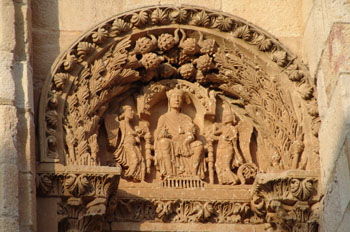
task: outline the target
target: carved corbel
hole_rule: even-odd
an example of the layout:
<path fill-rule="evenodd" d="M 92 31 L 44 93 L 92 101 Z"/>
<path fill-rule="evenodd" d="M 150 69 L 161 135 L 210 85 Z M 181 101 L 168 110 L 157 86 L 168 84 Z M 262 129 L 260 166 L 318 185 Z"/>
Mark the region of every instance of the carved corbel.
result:
<path fill-rule="evenodd" d="M 102 227 L 110 208 L 113 208 L 115 202 L 113 198 L 117 189 L 121 171 L 120 167 L 95 167 L 89 170 L 87 166 L 67 166 L 57 165 L 54 172 L 47 171 L 45 166 L 41 164 L 37 177 L 37 183 L 38 195 L 42 197 L 53 197 L 60 198 L 58 214 L 59 215 L 58 230 L 60 232 L 72 231 L 77 232 L 93 232 L 102 231 Z"/>
<path fill-rule="evenodd" d="M 255 181 L 251 204 L 251 209 L 255 215 L 270 224 L 270 225 L 265 228 L 266 231 L 273 231 L 290 232 L 299 231 L 316 232 L 318 227 L 318 207 L 320 196 L 317 190 L 318 181 L 317 177 L 303 171 L 290 171 L 278 174 L 258 174 Z"/>

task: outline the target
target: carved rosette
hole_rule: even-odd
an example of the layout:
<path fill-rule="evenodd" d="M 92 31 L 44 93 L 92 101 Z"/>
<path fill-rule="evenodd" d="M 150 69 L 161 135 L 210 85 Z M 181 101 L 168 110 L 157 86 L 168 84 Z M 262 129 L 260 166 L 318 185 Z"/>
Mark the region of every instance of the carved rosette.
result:
<path fill-rule="evenodd" d="M 157 202 L 150 200 L 121 200 L 119 204 L 129 207 L 139 203 L 146 216 L 140 219 L 161 220 L 168 222 L 264 223 L 270 223 L 272 229 L 290 231 L 299 230 L 312 231 L 317 224 L 311 209 L 316 201 L 317 177 L 311 177 L 319 169 L 318 154 L 318 132 L 320 121 L 318 116 L 316 87 L 305 66 L 289 51 L 274 38 L 257 27 L 231 15 L 197 7 L 156 6 L 131 11 L 111 18 L 90 30 L 66 51 L 55 63 L 42 91 L 39 113 L 40 162 L 66 167 L 71 171 L 53 171 L 39 166 L 38 183 L 38 193 L 43 196 L 62 197 L 61 214 L 66 215 L 60 225 L 64 232 L 69 224 L 73 231 L 101 231 L 100 216 L 104 218 L 109 197 L 118 183 L 118 174 L 101 171 L 106 165 L 122 166 L 122 177 L 132 181 L 141 181 L 151 177 L 156 172 L 162 172 L 163 187 L 171 187 L 173 183 L 180 183 L 175 187 L 187 188 L 196 179 L 199 187 L 215 184 L 228 185 L 252 185 L 255 189 L 251 201 L 218 201 L 214 202 L 195 200 L 182 201 L 161 199 Z M 182 116 L 184 127 L 190 125 L 191 129 L 181 128 L 171 135 L 168 124 L 155 136 L 157 124 L 167 112 L 157 109 L 167 97 L 167 93 L 175 89 L 181 91 L 187 106 Z M 276 175 L 297 169 L 300 173 L 306 170 L 313 174 L 308 176 L 298 176 L 288 175 L 282 178 L 258 179 L 266 173 L 272 172 Z M 159 147 L 161 143 L 168 148 L 173 157 L 162 157 Z M 165 173 L 165 158 L 170 159 L 176 171 Z M 125 220 L 132 220 L 134 211 L 123 215 Z M 175 137 L 184 142 L 183 146 L 176 145 Z M 89 167 L 81 172 L 73 171 L 78 167 Z M 195 170 L 185 170 L 192 164 L 196 165 Z M 280 213 L 288 215 L 282 221 Z M 155 114 L 159 121 L 151 121 Z M 88 218 L 92 215 L 100 215 L 94 219 Z"/>

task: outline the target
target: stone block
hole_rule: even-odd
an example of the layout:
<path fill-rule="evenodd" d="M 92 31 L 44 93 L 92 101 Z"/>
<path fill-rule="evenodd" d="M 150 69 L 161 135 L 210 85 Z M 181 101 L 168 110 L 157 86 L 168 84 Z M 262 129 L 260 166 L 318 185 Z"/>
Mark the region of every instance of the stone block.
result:
<path fill-rule="evenodd" d="M 125 6 L 131 6 L 134 8 L 136 2 L 141 2 L 139 1 L 124 1 L 104 0 L 100 1 L 88 0 L 66 0 L 64 1 L 58 1 L 57 9 L 58 15 L 58 29 L 65 31 L 74 31 L 81 30 L 85 31 L 91 28 L 97 24 L 119 13 L 123 12 Z M 147 1 L 145 1 L 144 5 L 147 5 Z M 154 3 L 151 4 L 154 5 Z"/>
<path fill-rule="evenodd" d="M 54 0 L 36 0 L 31 2 L 32 16 L 33 14 L 32 21 L 33 28 L 38 28 L 54 30 L 58 30 L 58 1 Z"/>
<path fill-rule="evenodd" d="M 16 61 L 22 61 L 29 60 L 30 58 L 30 53 L 31 27 L 31 23 L 30 6 L 28 6 L 28 2 L 26 1 L 14 1 L 15 12 L 16 28 L 16 38 L 15 57 Z"/>
<path fill-rule="evenodd" d="M 324 8 L 321 1 L 316 1 L 312 9 L 304 31 L 303 48 L 303 59 L 309 66 L 311 76 L 314 77 L 317 70 L 316 69 L 326 42 L 331 26 L 325 19 Z"/>
<path fill-rule="evenodd" d="M 4 105 L 0 105 L 0 130 L 1 134 L 0 147 L 0 164 L 9 164 L 16 165 L 17 161 L 17 126 L 18 122 L 17 115 L 17 111 L 14 106 Z"/>
<path fill-rule="evenodd" d="M 18 209 L 18 169 L 16 165 L 12 164 L 0 164 L 0 200 L 1 198 L 0 205 L 0 217 L 4 216 L 9 217 L 17 217 L 19 216 Z"/>
<path fill-rule="evenodd" d="M 34 106 L 33 99 L 33 91 L 32 74 L 32 70 L 31 65 L 27 62 L 22 61 L 24 62 L 16 62 L 14 65 L 14 76 L 16 88 L 16 95 L 15 104 L 18 108 L 23 109 L 32 113 L 34 113 L 33 104 Z"/>
<path fill-rule="evenodd" d="M 325 114 L 321 118 L 322 121 L 319 134 L 320 148 L 321 171 L 323 188 L 324 186 L 326 188 L 334 171 L 336 160 L 337 160 L 342 148 L 347 134 L 349 130 L 350 119 L 349 112 L 350 114 L 349 106 L 348 102 L 350 102 L 350 89 L 347 87 L 350 86 L 350 76 L 345 74 L 339 76 L 337 85 L 334 90 L 331 101 L 330 100 L 330 105 Z"/>
<path fill-rule="evenodd" d="M 179 3 L 182 5 L 186 4 L 187 5 L 200 6 L 205 7 L 210 9 L 221 10 L 222 10 L 222 0 L 205 0 L 207 1 L 199 0 L 179 0 Z M 163 4 L 163 0 L 161 3 Z"/>
<path fill-rule="evenodd" d="M 124 7 L 124 11 L 127 10 L 129 10 L 136 9 L 141 7 L 150 6 L 164 4 L 172 4 L 171 1 L 165 0 L 164 1 L 160 0 L 147 0 L 143 1 L 133 0 L 124 0 L 124 4 L 123 2 Z"/>
<path fill-rule="evenodd" d="M 18 218 L 8 217 L 1 217 L 0 215 L 0 223 L 1 227 L 0 228 L 0 232 L 15 232 L 20 231 L 19 229 Z"/>
<path fill-rule="evenodd" d="M 306 1 L 301 1 L 301 6 L 302 20 L 302 24 L 305 25 L 306 25 L 308 18 L 309 20 L 310 13 L 315 3 L 315 1 L 313 0 L 308 0 Z"/>
<path fill-rule="evenodd" d="M 33 228 L 34 229 L 36 225 L 36 191 L 35 180 L 34 176 L 30 173 L 20 173 L 19 176 L 19 203 L 20 201 L 19 208 L 19 222 L 20 226 L 24 226 Z"/>
<path fill-rule="evenodd" d="M 325 48 L 322 54 L 319 67 L 317 71 L 316 77 L 319 82 L 323 82 L 318 86 L 318 90 L 324 92 L 324 98 L 319 99 L 325 107 L 328 107 L 334 89 L 338 81 L 339 73 L 343 73 L 350 72 L 350 40 L 347 38 L 350 38 L 350 25 L 342 23 L 337 23 L 333 25 L 331 32 Z"/>
<path fill-rule="evenodd" d="M 347 0 L 338 0 L 336 1 L 332 0 L 328 0 L 323 4 L 325 4 L 325 8 L 327 11 L 331 20 L 334 22 L 350 22 L 350 13 L 349 15 L 350 9 L 350 2 Z"/>
<path fill-rule="evenodd" d="M 341 192 L 340 199 L 340 209 L 342 214 L 344 214 L 346 210 L 346 208 L 350 201 L 350 180 L 348 156 L 348 152 L 349 152 L 348 148 L 348 144 L 347 139 L 344 144 L 343 148 L 339 157 L 336 164 L 336 174 L 337 182 L 339 189 L 340 194 Z M 347 137 L 349 137 L 350 135 L 349 133 Z"/>
<path fill-rule="evenodd" d="M 14 71 L 14 54 L 10 52 L 8 52 L 0 51 L 0 78 L 1 76 L 0 83 L 0 105 L 2 104 L 9 105 L 14 104 L 15 96 L 15 92 Z"/>
<path fill-rule="evenodd" d="M 336 178 L 329 186 L 326 198 L 325 197 L 324 203 L 322 223 L 323 227 L 323 231 L 332 232 L 336 231 L 337 226 L 342 216 L 340 205 L 340 199 L 339 201 L 340 196 L 339 187 L 336 182 Z"/>
<path fill-rule="evenodd" d="M 34 79 L 37 79 L 38 74 L 46 77 L 49 73 L 50 69 L 53 64 L 55 60 L 59 55 L 70 47 L 83 33 L 83 31 L 60 31 L 62 32 L 37 29 L 33 29 L 33 61 Z"/>
<path fill-rule="evenodd" d="M 338 225 L 337 230 L 337 232 L 347 232 L 349 230 L 350 226 L 350 205 L 348 205 L 348 206 L 342 218 L 342 219 Z"/>
<path fill-rule="evenodd" d="M 60 38 L 58 42 L 59 50 L 60 48 L 59 53 L 62 53 L 71 47 L 71 46 L 75 41 L 79 39 L 84 32 L 82 31 L 64 31 L 60 33 Z"/>
<path fill-rule="evenodd" d="M 348 144 L 346 141 L 336 163 L 334 174 L 332 181 L 328 186 L 327 192 L 324 200 L 324 204 L 323 223 L 324 231 L 347 231 L 342 229 L 341 230 L 337 229 L 339 226 L 345 228 L 344 226 L 347 222 L 347 220 L 344 220 L 344 217 L 349 217 L 349 213 L 350 189 L 350 177 L 349 173 L 348 150 Z"/>
<path fill-rule="evenodd" d="M 34 117 L 32 113 L 24 112 L 20 112 L 22 113 L 18 113 L 18 121 L 19 119 L 18 128 L 18 165 L 20 172 L 27 173 L 35 173 L 35 132 Z"/>
<path fill-rule="evenodd" d="M 15 48 L 16 43 L 15 34 L 15 12 L 14 5 L 12 0 L 4 0 L 0 2 L 0 13 L 1 17 L 0 28 L 0 51 L 2 51 L 13 52 Z M 2 55 L 1 53 L 0 58 Z"/>
<path fill-rule="evenodd" d="M 296 0 L 277 1 L 273 0 L 257 1 L 251 0 L 241 0 L 237 1 L 222 1 L 222 10 L 224 11 L 240 17 L 258 26 L 277 37 L 290 37 L 300 36 L 302 34 L 303 28 L 300 22 L 301 15 L 300 10 L 302 0 Z"/>
<path fill-rule="evenodd" d="M 347 25 L 350 21 L 350 5 L 349 1 L 345 0 L 341 0 L 335 1 L 328 0 L 324 1 L 315 1 L 305 28 L 303 44 L 305 60 L 309 63 L 310 70 L 312 77 L 316 74 L 322 51 L 327 48 L 326 42 L 329 36 L 331 39 L 330 32 L 334 24 L 341 24 Z M 348 48 L 348 46 L 343 46 L 343 48 Z"/>

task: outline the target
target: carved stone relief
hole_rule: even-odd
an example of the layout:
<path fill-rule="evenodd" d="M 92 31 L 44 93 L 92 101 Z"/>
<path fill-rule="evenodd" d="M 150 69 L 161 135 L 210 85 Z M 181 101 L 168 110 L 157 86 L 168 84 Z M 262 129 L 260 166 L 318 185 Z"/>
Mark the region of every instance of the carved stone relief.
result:
<path fill-rule="evenodd" d="M 193 7 L 169 7 L 163 6 L 135 10 L 108 20 L 90 31 L 67 51 L 57 62 L 42 94 L 39 119 L 40 129 L 40 161 L 69 167 L 88 166 L 92 171 L 102 166 L 121 167 L 122 183 L 126 192 L 131 185 L 149 188 L 170 189 L 196 189 L 211 188 L 221 191 L 251 188 L 255 193 L 243 201 L 228 199 L 209 201 L 205 194 L 195 199 L 181 200 L 168 197 L 153 198 L 145 193 L 137 198 L 121 198 L 113 214 L 115 220 L 161 220 L 165 222 L 270 223 L 272 229 L 290 231 L 295 224 L 314 232 L 317 222 L 295 216 L 278 221 L 280 210 L 290 215 L 304 214 L 311 219 L 311 206 L 318 201 L 310 196 L 317 191 L 318 157 L 317 133 L 319 125 L 315 88 L 306 68 L 274 38 L 240 19 L 221 13 Z M 53 175 L 43 172 L 39 176 L 39 191 L 48 197 L 54 191 L 62 191 L 57 196 L 63 197 L 67 192 L 72 195 L 89 196 L 86 185 L 94 181 L 84 174 Z M 65 210 L 80 205 L 78 199 L 62 198 Z M 286 176 L 281 180 L 278 176 L 295 169 L 298 177 Z M 265 173 L 274 173 L 275 177 L 263 182 L 260 178 Z M 56 189 L 51 186 L 56 181 L 61 182 Z M 279 190 L 286 200 L 276 195 Z M 87 204 L 81 212 L 89 211 Z M 81 228 L 79 222 L 73 226 Z"/>
<path fill-rule="evenodd" d="M 319 205 L 320 194 L 316 191 L 318 183 L 316 178 L 304 175 L 289 173 L 290 175 L 279 175 L 272 176 L 268 174 L 258 174 L 258 179 L 254 185 L 254 189 L 250 201 L 234 200 L 187 200 L 183 199 L 173 200 L 165 199 L 161 200 L 155 199 L 142 199 L 138 198 L 130 199 L 118 199 L 117 206 L 114 216 L 116 221 L 154 221 L 190 223 L 208 222 L 213 223 L 240 223 L 249 224 L 270 223 L 266 227 L 266 231 L 317 231 L 318 225 L 318 214 L 316 209 Z"/>

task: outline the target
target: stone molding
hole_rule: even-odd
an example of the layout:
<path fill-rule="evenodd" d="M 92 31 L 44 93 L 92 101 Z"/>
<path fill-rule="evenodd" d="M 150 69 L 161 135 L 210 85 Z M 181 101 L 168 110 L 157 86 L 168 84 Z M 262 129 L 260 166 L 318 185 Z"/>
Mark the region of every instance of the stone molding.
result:
<path fill-rule="evenodd" d="M 306 67 L 278 41 L 260 29 L 240 19 L 224 13 L 197 7 L 156 6 L 139 9 L 116 16 L 100 24 L 85 34 L 57 59 L 42 91 L 39 113 L 40 161 L 38 176 L 38 195 L 45 197 L 58 197 L 62 200 L 59 214 L 63 217 L 59 224 L 60 231 L 102 231 L 103 220 L 160 220 L 164 222 L 200 223 L 204 222 L 225 223 L 269 223 L 268 231 L 317 231 L 318 173 L 318 131 L 320 120 L 318 116 L 316 87 L 309 75 Z M 120 176 L 130 182 L 153 181 L 157 176 L 166 188 L 204 188 L 208 185 L 248 185 L 252 188 L 250 201 L 210 201 L 198 199 L 183 200 L 162 198 L 158 199 L 115 199 L 115 194 Z M 168 110 L 159 108 L 167 100 Z M 139 209 L 144 215 L 137 215 L 135 208 Z M 158 115 L 156 121 L 151 121 L 154 115 Z M 183 102 L 189 105 L 186 112 Z M 123 207 L 130 211 L 121 213 Z"/>
<path fill-rule="evenodd" d="M 267 223 L 266 231 L 307 231 L 314 232 L 318 231 L 319 211 L 319 202 L 321 195 L 318 190 L 318 176 L 311 172 L 293 171 L 290 171 L 279 174 L 258 174 L 254 184 L 251 189 L 251 195 L 250 200 L 209 200 L 187 199 L 156 199 L 126 198 L 118 199 L 113 221 L 128 222 L 161 221 L 167 223 L 192 223 L 249 224 L 256 224 Z"/>
<path fill-rule="evenodd" d="M 92 170 L 84 166 L 64 166 L 57 164 L 54 169 L 44 164 L 39 167 L 37 175 L 37 193 L 39 197 L 53 197 L 60 198 L 58 213 L 59 217 L 58 226 L 58 231 L 62 232 L 69 231 L 102 231 L 103 223 L 108 216 L 108 212 L 115 207 L 115 196 L 119 181 L 121 169 L 118 167 L 96 167 Z"/>

